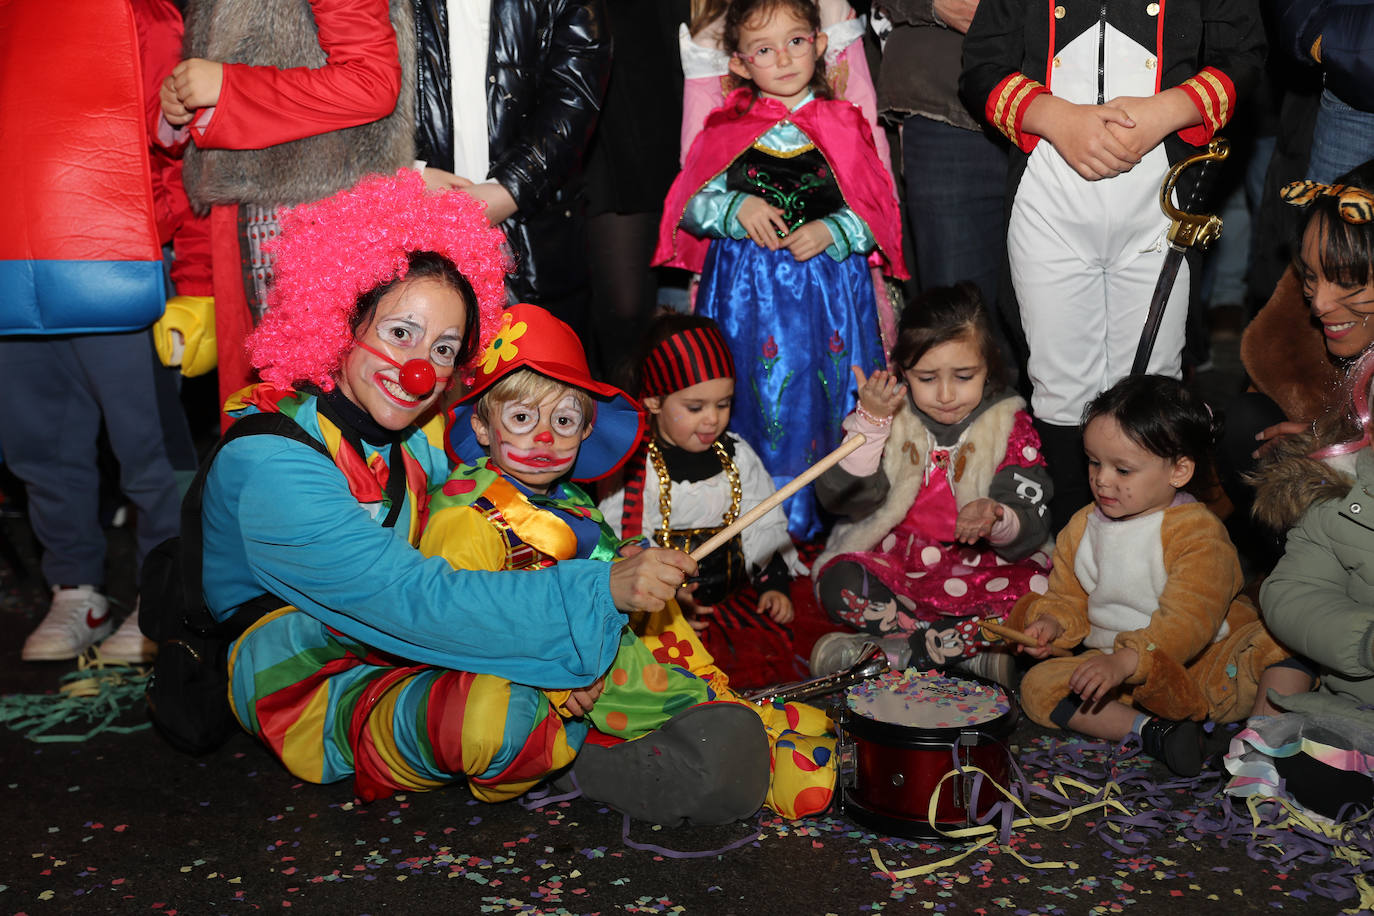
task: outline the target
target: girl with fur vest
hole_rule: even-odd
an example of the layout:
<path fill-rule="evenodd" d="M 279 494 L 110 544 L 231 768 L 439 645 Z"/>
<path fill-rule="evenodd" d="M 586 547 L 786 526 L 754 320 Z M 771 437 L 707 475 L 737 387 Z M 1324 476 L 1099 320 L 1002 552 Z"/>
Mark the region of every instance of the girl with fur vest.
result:
<path fill-rule="evenodd" d="M 856 366 L 860 404 L 844 421 L 846 431 L 863 433 L 869 441 L 816 480 L 817 495 L 825 508 L 850 520 L 836 526 L 815 566 L 818 599 L 831 618 L 862 631 L 858 634 L 828 634 L 818 641 L 811 657 L 812 674 L 829 674 L 851 665 L 869 641 L 880 641 L 895 664 L 937 669 L 973 658 L 989 647 L 979 633 L 978 620 L 1004 617 L 1020 596 L 1047 586 L 1050 480 L 1024 400 L 1005 388 L 1005 371 L 976 287 L 968 283 L 928 291 L 904 312 L 890 359 L 896 371 L 878 370 L 868 377 Z M 1011 656 L 1000 651 L 984 659 L 978 670 L 1004 682 L 1011 678 Z"/>

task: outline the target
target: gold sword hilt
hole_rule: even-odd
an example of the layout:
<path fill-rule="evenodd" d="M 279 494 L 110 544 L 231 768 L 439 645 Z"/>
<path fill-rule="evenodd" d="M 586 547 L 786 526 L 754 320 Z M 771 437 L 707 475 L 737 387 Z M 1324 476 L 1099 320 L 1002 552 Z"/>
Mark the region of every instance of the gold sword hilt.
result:
<path fill-rule="evenodd" d="M 1160 195 L 1160 208 L 1171 221 L 1167 237 L 1169 245 L 1181 250 L 1196 246 L 1205 248 L 1220 236 L 1223 225 L 1221 218 L 1215 214 L 1195 213 L 1180 209 L 1172 203 L 1176 183 L 1183 172 L 1194 165 L 1223 161 L 1229 156 L 1229 144 L 1224 138 L 1216 137 L 1210 141 L 1207 149 L 1182 159 L 1170 168 L 1161 186 Z"/>

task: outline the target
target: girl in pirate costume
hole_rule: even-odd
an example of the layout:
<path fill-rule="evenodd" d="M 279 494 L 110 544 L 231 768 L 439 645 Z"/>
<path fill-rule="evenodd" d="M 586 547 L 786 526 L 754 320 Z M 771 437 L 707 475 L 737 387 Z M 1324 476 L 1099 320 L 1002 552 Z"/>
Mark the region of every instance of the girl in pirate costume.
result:
<path fill-rule="evenodd" d="M 637 405 L 616 388 L 592 380 L 582 348 L 572 329 L 539 307 L 519 303 L 508 311 L 499 336 L 487 350 L 474 385 L 454 410 L 448 441 L 460 464 L 431 502 L 431 517 L 419 546 L 422 553 L 442 556 L 457 568 L 541 570 L 578 557 L 614 562 L 623 543 L 576 481 L 594 481 L 614 473 L 636 449 L 644 427 Z M 727 770 L 760 789 L 753 801 L 791 818 L 815 814 L 829 805 L 835 780 L 834 739 L 827 717 L 815 707 L 780 703 L 758 707 L 738 697 L 675 601 L 659 614 L 631 614 L 613 664 L 589 691 L 547 691 L 565 719 L 581 718 L 594 727 L 573 771 L 583 791 L 602 798 L 604 785 L 632 779 L 618 763 L 620 755 L 635 754 L 644 737 L 677 717 L 725 716 L 739 733 Z M 673 780 L 671 786 L 644 786 L 641 799 L 621 809 L 636 816 L 659 820 L 663 803 L 673 801 L 681 787 Z M 766 733 L 766 744 L 753 740 Z"/>
<path fill-rule="evenodd" d="M 877 158 L 870 129 L 854 105 L 830 98 L 822 61 L 827 43 L 815 6 L 807 0 L 737 0 L 726 13 L 724 40 L 732 72 L 746 82 L 706 119 L 668 196 L 654 262 L 702 272 L 695 311 L 718 322 L 740 371 L 734 412 L 736 432 L 756 449 L 777 485 L 791 479 L 841 442 L 840 423 L 853 404 L 851 365 L 881 369 L 883 360 L 869 261 L 903 279 L 899 216 L 891 179 Z M 809 488 L 788 502 L 789 528 L 799 538 L 815 538 L 824 527 Z"/>
<path fill-rule="evenodd" d="M 429 194 L 417 174 L 407 171 L 392 178 L 372 177 L 347 192 L 284 213 L 270 311 L 251 339 L 251 358 L 266 380 L 230 403 L 233 413 L 275 412 L 289 418 L 328 452 L 280 435 L 245 435 L 224 445 L 208 471 L 203 498 L 204 592 L 208 609 L 220 620 L 267 593 L 281 601 L 231 645 L 228 657 L 231 708 L 241 724 L 266 744 L 298 778 L 325 783 L 350 777 L 363 800 L 466 780 L 474 796 L 493 801 L 514 797 L 571 762 L 587 733 L 586 724 L 562 718 L 542 688 L 584 690 L 607 670 L 619 649 L 626 611 L 660 611 L 696 565 L 680 552 L 652 549 L 616 564 L 571 560 L 538 575 L 461 570 L 415 549 L 430 512 L 429 491 L 448 476 L 441 421 L 432 411 L 442 392 L 496 333 L 507 263 L 501 231 L 489 227 L 482 206 L 461 193 Z M 737 733 L 717 717 L 696 716 L 685 729 L 669 724 L 644 740 L 651 753 L 620 756 L 615 763 L 626 777 L 598 800 L 629 807 L 614 791 L 641 785 L 666 769 L 681 776 L 680 806 L 663 820 L 742 816 L 740 801 L 713 768 L 672 765 L 729 749 Z M 766 780 L 766 741 L 756 733 L 760 768 Z"/>
<path fill-rule="evenodd" d="M 1085 403 L 1128 373 L 1167 249 L 1164 239 L 1169 222 L 1158 205 L 1159 187 L 1170 165 L 1223 129 L 1264 61 L 1264 34 L 1255 0 L 982 0 L 965 39 L 960 90 L 969 110 L 978 111 L 1013 143 L 1007 250 L 1028 349 L 1028 375 L 1034 387 L 1031 404 L 1056 489 L 1051 511 L 1056 530 L 1090 500 L 1078 424 Z M 1179 377 L 1189 285 L 1186 264 L 1174 283 L 1147 372 Z M 1182 175 L 1179 204 L 1186 206 L 1196 175 Z"/>
<path fill-rule="evenodd" d="M 608 524 L 627 538 L 643 537 L 656 544 L 690 550 L 773 494 L 775 487 L 756 452 L 739 436 L 727 431 L 736 387 L 735 365 L 723 335 L 712 320 L 700 316 L 664 315 L 650 330 L 634 387 L 651 416 L 653 434 L 628 467 L 623 485 L 600 502 Z M 703 561 L 690 602 L 711 616 L 697 620 L 705 643 L 744 684 L 793 680 L 791 637 L 787 627 L 795 615 L 788 591 L 793 576 L 806 573 L 787 532 L 787 517 L 777 507 Z"/>

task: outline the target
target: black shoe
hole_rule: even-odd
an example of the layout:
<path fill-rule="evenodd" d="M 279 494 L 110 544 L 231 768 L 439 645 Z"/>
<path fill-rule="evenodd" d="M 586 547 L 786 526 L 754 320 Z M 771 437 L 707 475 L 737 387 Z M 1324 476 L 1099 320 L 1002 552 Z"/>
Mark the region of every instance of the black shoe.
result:
<path fill-rule="evenodd" d="M 1153 716 L 1147 720 L 1140 733 L 1143 751 L 1163 763 L 1176 775 L 1187 777 L 1197 776 L 1201 771 L 1203 760 L 1202 730 L 1199 723 L 1188 720 L 1179 721 Z"/>
<path fill-rule="evenodd" d="M 740 704 L 710 703 L 689 708 L 649 735 L 608 747 L 584 745 L 571 770 L 584 797 L 606 804 L 635 819 L 668 826 L 727 824 L 753 815 L 763 804 L 770 784 L 770 753 L 767 735 L 759 715 Z"/>

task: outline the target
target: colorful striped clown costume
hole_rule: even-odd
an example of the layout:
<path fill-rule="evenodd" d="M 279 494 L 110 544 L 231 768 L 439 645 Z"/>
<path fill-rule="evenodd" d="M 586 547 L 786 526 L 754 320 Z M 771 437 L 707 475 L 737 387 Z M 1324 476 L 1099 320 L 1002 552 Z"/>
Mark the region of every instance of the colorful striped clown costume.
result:
<path fill-rule="evenodd" d="M 595 728 L 588 740 L 604 743 L 640 738 L 665 724 L 674 715 L 698 703 L 737 702 L 759 713 L 772 749 L 771 782 L 765 805 L 783 816 L 795 818 L 818 813 L 830 805 L 836 776 L 835 741 L 829 720 L 818 708 L 780 701 L 762 708 L 746 702 L 729 688 L 727 676 L 716 665 L 675 601 L 662 612 L 632 614 L 620 635 L 620 647 L 605 679 L 605 689 L 586 718 Z M 474 466 L 459 466 L 431 500 L 431 515 L 419 545 L 423 554 L 442 556 L 456 568 L 544 570 L 590 552 L 593 559 L 610 561 L 620 543 L 588 496 L 573 483 L 557 483 L 547 495 L 535 494 L 482 458 Z M 562 707 L 570 691 L 547 692 L 570 730 L 587 731 Z"/>
<path fill-rule="evenodd" d="M 1034 387 L 1032 406 L 1035 417 L 1055 426 L 1077 426 L 1084 403 L 1128 373 L 1165 254 L 1167 221 L 1158 204 L 1159 188 L 1171 162 L 1209 141 L 1233 117 L 1239 96 L 1257 76 L 1264 59 L 1264 37 L 1256 0 L 982 0 L 965 42 L 961 92 L 970 109 L 978 111 L 1016 147 L 1010 181 L 1014 196 L 1008 228 L 1008 256 L 1029 352 L 1028 371 Z M 1046 92 L 1076 104 L 1104 104 L 1120 97 L 1147 97 L 1175 87 L 1187 94 L 1201 121 L 1166 138 L 1129 171 L 1093 182 L 1082 177 L 1043 139 L 1022 129 L 1026 109 Z M 1176 279 L 1147 371 L 1179 377 L 1189 285 L 1186 264 Z M 1185 175 L 1180 185 L 1183 206 L 1195 176 Z"/>
<path fill-rule="evenodd" d="M 394 444 L 362 441 L 335 422 L 338 394 L 312 395 L 258 385 L 230 401 L 231 414 L 276 409 L 328 446 L 333 462 L 302 443 L 271 436 L 248 436 L 225 445 L 207 477 L 203 503 L 205 558 L 203 581 L 208 607 L 222 614 L 267 589 L 288 604 L 255 623 L 229 650 L 231 705 L 242 726 L 265 743 L 296 777 L 321 784 L 353 776 L 357 795 L 364 800 L 466 780 L 474 796 L 491 802 L 516 796 L 573 761 L 588 726 L 561 719 L 545 692 L 524 683 L 566 688 L 589 683 L 608 668 L 618 652 L 625 619 L 611 601 L 606 563 L 573 560 L 535 577 L 456 570 L 441 558 L 426 558 L 415 549 L 429 514 L 429 492 L 448 475 L 440 418 L 402 432 Z M 396 525 L 383 527 L 387 483 L 394 472 L 406 478 Z"/>

